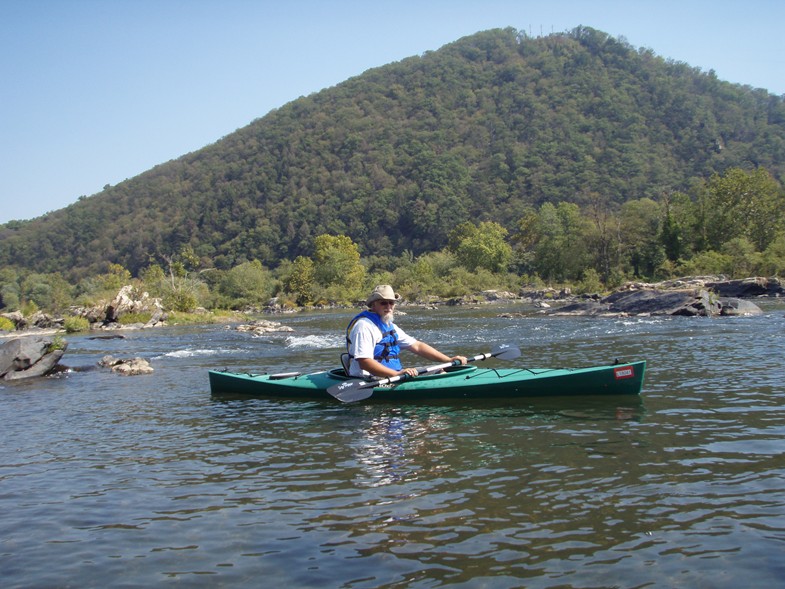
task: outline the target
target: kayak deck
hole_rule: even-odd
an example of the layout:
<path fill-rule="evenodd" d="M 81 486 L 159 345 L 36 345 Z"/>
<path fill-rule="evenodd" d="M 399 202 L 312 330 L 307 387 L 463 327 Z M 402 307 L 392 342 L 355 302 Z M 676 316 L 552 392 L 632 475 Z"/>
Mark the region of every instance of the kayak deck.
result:
<path fill-rule="evenodd" d="M 373 387 L 373 400 L 409 400 L 432 399 L 500 398 L 589 395 L 638 395 L 641 391 L 647 362 L 638 361 L 633 363 L 576 368 L 512 368 L 502 369 L 462 366 L 451 368 L 441 373 L 424 375 L 383 386 Z M 216 393 L 230 393 L 257 396 L 296 399 L 332 399 L 327 388 L 349 379 L 342 368 L 309 374 L 264 375 L 226 371 L 209 371 L 211 392 Z"/>

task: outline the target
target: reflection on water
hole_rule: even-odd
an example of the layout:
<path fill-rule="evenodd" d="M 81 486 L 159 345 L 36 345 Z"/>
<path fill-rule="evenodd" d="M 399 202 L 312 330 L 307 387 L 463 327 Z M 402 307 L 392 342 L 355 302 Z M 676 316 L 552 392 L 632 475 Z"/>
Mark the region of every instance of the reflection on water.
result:
<path fill-rule="evenodd" d="M 125 340 L 72 340 L 68 351 L 73 365 L 92 365 L 105 354 L 148 357 L 156 373 L 127 379 L 98 370 L 38 382 L 6 385 L 1 391 L 2 441 L 0 448 L 0 572 L 4 587 L 137 586 L 175 582 L 190 586 L 228 587 L 260 582 L 305 587 L 697 587 L 778 586 L 785 571 L 780 558 L 785 535 L 783 367 L 782 312 L 738 320 L 501 318 L 488 311 L 455 309 L 419 319 L 412 309 L 406 321 L 421 321 L 423 338 L 454 352 L 482 353 L 494 343 L 513 341 L 522 347 L 521 367 L 582 366 L 617 358 L 649 360 L 644 396 L 637 398 L 585 398 L 342 405 L 331 401 L 306 403 L 209 395 L 206 369 L 226 366 L 265 372 L 321 370 L 336 365 L 346 316 L 333 312 L 284 318 L 296 332 L 263 340 L 215 327 L 130 332 Z"/>

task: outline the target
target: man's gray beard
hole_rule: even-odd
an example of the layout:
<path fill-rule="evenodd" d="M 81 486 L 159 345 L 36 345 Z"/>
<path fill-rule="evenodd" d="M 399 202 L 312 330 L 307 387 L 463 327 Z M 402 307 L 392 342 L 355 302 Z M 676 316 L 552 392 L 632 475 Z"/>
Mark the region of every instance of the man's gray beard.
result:
<path fill-rule="evenodd" d="M 387 325 L 389 325 L 393 324 L 394 320 L 394 312 L 391 312 L 387 315 L 385 315 L 381 317 L 383 323 Z"/>

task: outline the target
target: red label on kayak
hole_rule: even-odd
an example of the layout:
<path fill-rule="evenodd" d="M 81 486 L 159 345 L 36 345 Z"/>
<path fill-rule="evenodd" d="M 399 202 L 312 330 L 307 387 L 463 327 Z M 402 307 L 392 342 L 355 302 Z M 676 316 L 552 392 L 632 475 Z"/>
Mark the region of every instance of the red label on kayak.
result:
<path fill-rule="evenodd" d="M 626 366 L 624 367 L 620 367 L 614 368 L 614 375 L 617 380 L 621 379 L 634 378 L 634 370 L 632 366 Z"/>

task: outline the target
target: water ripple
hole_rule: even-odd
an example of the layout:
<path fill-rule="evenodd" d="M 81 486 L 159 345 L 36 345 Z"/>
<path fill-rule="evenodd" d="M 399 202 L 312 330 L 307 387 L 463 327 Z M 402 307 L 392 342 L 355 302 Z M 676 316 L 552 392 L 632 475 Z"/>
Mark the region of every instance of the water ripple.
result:
<path fill-rule="evenodd" d="M 648 359 L 649 371 L 642 399 L 587 398 L 387 405 L 349 405 L 210 397 L 205 370 L 224 363 L 272 372 L 329 367 L 337 363 L 334 329 L 345 324 L 346 314 L 330 313 L 284 318 L 295 330 L 294 338 L 252 339 L 222 328 L 145 332 L 122 341 L 77 340 L 72 347 L 78 363 L 91 364 L 105 353 L 149 356 L 156 371 L 151 377 L 125 378 L 101 371 L 74 373 L 64 378 L 7 386 L 2 390 L 0 464 L 0 565 L 4 587 L 134 587 L 175 582 L 189 586 L 228 587 L 260 582 L 305 587 L 386 588 L 467 587 L 670 587 L 703 586 L 737 588 L 753 579 L 761 586 L 778 586 L 785 571 L 779 563 L 785 537 L 785 471 L 781 459 L 785 429 L 781 326 L 773 316 L 727 321 L 651 318 L 610 320 L 503 318 L 477 310 L 455 310 L 452 315 L 423 320 L 423 338 L 456 349 L 504 341 L 520 342 L 525 366 L 585 365 L 615 357 Z M 411 310 L 405 320 L 417 320 L 419 311 Z"/>

